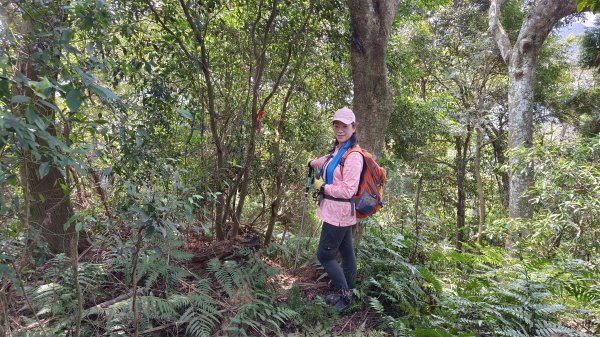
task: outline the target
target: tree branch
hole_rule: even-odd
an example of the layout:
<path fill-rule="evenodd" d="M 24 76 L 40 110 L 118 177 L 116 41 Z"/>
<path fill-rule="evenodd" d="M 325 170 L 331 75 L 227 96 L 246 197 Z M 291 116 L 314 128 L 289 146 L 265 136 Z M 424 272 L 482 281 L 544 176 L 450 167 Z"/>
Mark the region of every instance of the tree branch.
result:
<path fill-rule="evenodd" d="M 577 12 L 577 6 L 575 0 L 555 0 L 551 1 L 539 1 L 526 17 L 518 38 L 520 48 L 525 49 L 528 47 L 534 48 L 534 50 L 539 50 L 546 39 L 549 33 L 560 19 Z"/>
<path fill-rule="evenodd" d="M 500 18 L 501 8 L 503 0 L 492 0 L 490 5 L 489 14 L 489 26 L 488 30 L 492 35 L 498 46 L 502 57 L 505 63 L 508 64 L 510 60 L 511 49 L 512 50 L 510 41 L 503 27 L 500 22 Z"/>
<path fill-rule="evenodd" d="M 174 37 L 183 52 L 188 58 L 192 62 L 196 63 L 198 62 L 197 58 L 193 57 L 186 47 L 182 40 L 181 40 L 180 36 L 173 31 L 167 26 L 165 21 L 161 19 L 160 15 L 149 0 L 145 0 L 148 7 L 150 9 L 159 25 L 166 31 Z"/>

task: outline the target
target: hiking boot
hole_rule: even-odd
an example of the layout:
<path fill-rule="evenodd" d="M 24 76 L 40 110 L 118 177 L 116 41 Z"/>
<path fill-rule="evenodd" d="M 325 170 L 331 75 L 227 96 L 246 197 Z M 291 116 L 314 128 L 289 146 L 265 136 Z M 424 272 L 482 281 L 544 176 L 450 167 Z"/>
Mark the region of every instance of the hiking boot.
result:
<path fill-rule="evenodd" d="M 325 299 L 326 304 L 330 305 L 331 306 L 335 305 L 339 300 L 341 297 L 341 296 L 340 292 L 333 292 L 335 293 L 331 293 L 326 296 Z"/>
<path fill-rule="evenodd" d="M 353 298 L 353 293 L 352 289 L 342 289 L 339 294 L 340 296 L 337 302 L 333 305 L 333 309 L 337 312 L 341 312 L 350 306 L 352 302 Z"/>

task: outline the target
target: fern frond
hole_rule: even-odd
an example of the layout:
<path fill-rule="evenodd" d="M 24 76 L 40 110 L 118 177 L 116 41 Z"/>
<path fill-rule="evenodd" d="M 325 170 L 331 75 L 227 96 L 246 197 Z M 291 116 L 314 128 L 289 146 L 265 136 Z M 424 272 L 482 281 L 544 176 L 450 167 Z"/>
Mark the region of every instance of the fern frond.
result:
<path fill-rule="evenodd" d="M 548 305 L 550 304 L 544 304 L 538 303 L 540 304 L 533 304 L 532 306 L 532 310 L 537 313 L 542 313 L 540 314 L 548 315 L 565 311 L 567 309 L 564 305 L 554 304 Z"/>
<path fill-rule="evenodd" d="M 220 261 L 216 258 L 210 260 L 207 266 L 207 270 L 211 273 L 217 282 L 220 287 L 226 292 L 229 297 L 231 297 L 233 293 L 233 282 L 229 274 L 223 269 Z"/>
<path fill-rule="evenodd" d="M 380 301 L 376 298 L 375 297 L 371 297 L 369 300 L 370 307 L 376 312 L 380 314 L 382 314 L 384 311 L 384 307 Z"/>
<path fill-rule="evenodd" d="M 188 308 L 180 318 L 180 323 L 187 323 L 186 334 L 193 336 L 197 336 L 201 337 L 210 336 L 210 334 L 219 321 L 219 318 L 214 315 L 203 312 L 197 313 L 194 308 Z"/>
<path fill-rule="evenodd" d="M 153 319 L 164 320 L 173 320 L 178 316 L 176 308 L 171 301 L 153 296 L 138 296 L 140 311 L 146 316 Z"/>

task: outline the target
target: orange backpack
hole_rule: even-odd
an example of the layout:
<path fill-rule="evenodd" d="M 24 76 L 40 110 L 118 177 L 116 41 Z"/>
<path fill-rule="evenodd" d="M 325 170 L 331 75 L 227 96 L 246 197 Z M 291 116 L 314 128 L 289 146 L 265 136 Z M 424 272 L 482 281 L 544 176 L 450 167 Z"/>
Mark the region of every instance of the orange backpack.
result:
<path fill-rule="evenodd" d="M 356 210 L 356 216 L 359 220 L 365 218 L 377 212 L 383 205 L 382 199 L 383 193 L 383 186 L 386 181 L 386 173 L 385 169 L 377 164 L 370 153 L 359 146 L 355 146 L 347 150 L 340 163 L 343 167 L 343 162 L 350 153 L 359 152 L 363 157 L 363 167 L 360 178 L 359 185 L 356 195 L 350 199 L 342 199 L 348 201 L 354 204 L 354 210 Z M 338 198 L 330 198 L 340 201 Z"/>

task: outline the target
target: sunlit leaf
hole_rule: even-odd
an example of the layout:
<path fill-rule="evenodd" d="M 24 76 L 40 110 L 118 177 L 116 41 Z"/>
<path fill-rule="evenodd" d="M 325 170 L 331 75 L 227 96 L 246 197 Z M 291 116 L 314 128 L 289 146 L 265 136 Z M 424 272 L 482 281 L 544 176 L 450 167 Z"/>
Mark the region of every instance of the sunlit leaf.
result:
<path fill-rule="evenodd" d="M 42 77 L 41 81 L 30 81 L 30 86 L 38 96 L 44 99 L 48 98 L 52 93 L 53 85 L 46 77 Z"/>
<path fill-rule="evenodd" d="M 112 92 L 109 88 L 99 85 L 92 83 L 89 86 L 92 91 L 103 100 L 107 101 L 114 100 L 118 100 L 120 96 L 118 96 Z"/>

